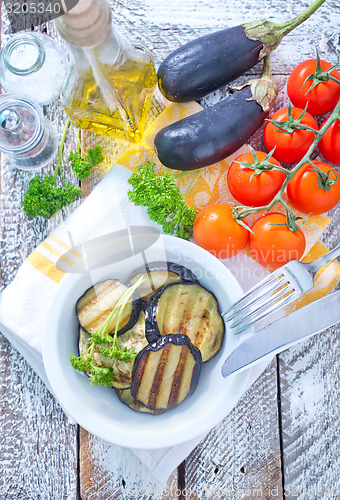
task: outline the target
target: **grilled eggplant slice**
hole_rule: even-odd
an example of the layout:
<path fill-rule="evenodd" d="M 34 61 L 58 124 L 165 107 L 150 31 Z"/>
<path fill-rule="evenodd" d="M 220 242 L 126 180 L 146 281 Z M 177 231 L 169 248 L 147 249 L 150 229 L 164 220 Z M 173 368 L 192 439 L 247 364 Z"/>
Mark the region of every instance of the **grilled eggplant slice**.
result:
<path fill-rule="evenodd" d="M 121 297 L 127 289 L 127 286 L 118 280 L 114 279 L 100 282 L 88 289 L 78 301 L 76 307 L 76 313 L 80 324 L 87 333 L 92 333 L 99 328 L 116 305 Z M 118 336 L 131 329 L 137 321 L 139 317 L 142 305 L 141 299 L 137 298 L 133 298 L 133 300 L 129 301 L 124 308 L 119 325 Z M 115 329 L 117 318 L 118 310 L 110 322 L 108 329 L 108 333 L 113 333 Z"/>
<path fill-rule="evenodd" d="M 153 342 L 162 335 L 173 334 L 184 334 L 188 336 L 193 344 L 201 351 L 203 362 L 207 361 L 217 354 L 222 344 L 225 328 L 223 319 L 219 311 L 217 301 L 214 295 L 199 284 L 195 283 L 173 283 L 161 289 L 151 298 L 145 311 L 146 331 L 146 336 L 149 342 Z"/>
<path fill-rule="evenodd" d="M 135 270 L 131 275 L 129 281 L 132 286 L 142 275 L 145 278 L 138 290 L 140 295 L 147 301 L 151 298 L 152 295 L 162 287 L 175 282 L 189 281 L 190 282 L 198 282 L 198 280 L 191 270 L 178 264 L 170 262 L 152 262 L 154 263 L 149 263 Z"/>
<path fill-rule="evenodd" d="M 101 367 L 108 367 L 113 368 L 114 379 L 112 384 L 114 388 L 121 389 L 126 389 L 130 387 L 132 382 L 132 375 L 134 360 L 124 361 L 116 358 L 112 358 L 104 355 L 99 352 L 98 346 L 96 346 L 95 354 L 94 355 L 97 365 Z M 148 345 L 148 342 L 145 336 L 145 320 L 144 313 L 141 312 L 138 320 L 132 329 L 121 335 L 118 339 L 119 344 L 123 349 L 124 347 L 133 350 L 137 353 L 141 351 L 144 347 Z M 89 334 L 80 327 L 79 338 L 79 354 L 81 355 L 87 348 L 89 346 L 88 342 Z M 110 347 L 110 344 L 103 344 L 103 347 Z"/>
<path fill-rule="evenodd" d="M 200 351 L 191 342 L 188 336 L 179 334 L 177 335 L 166 335 L 141 350 L 135 359 L 133 370 L 133 376 L 131 389 L 131 393 L 134 398 L 143 405 L 153 410 L 166 410 L 176 406 L 182 402 L 186 397 L 193 393 L 196 388 L 199 378 L 202 359 Z"/>
<path fill-rule="evenodd" d="M 116 390 L 117 395 L 119 399 L 123 404 L 127 406 L 132 410 L 138 413 L 146 413 L 154 415 L 158 415 L 164 412 L 162 411 L 164 410 L 152 410 L 146 407 L 134 399 L 129 388 L 125 390 Z"/>

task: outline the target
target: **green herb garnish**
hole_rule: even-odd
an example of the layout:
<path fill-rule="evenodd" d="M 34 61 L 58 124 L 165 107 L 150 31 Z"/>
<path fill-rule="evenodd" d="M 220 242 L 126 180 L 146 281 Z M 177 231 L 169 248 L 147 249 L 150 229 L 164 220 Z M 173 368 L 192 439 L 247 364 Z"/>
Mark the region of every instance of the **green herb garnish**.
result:
<path fill-rule="evenodd" d="M 69 357 L 72 366 L 78 371 L 91 374 L 90 379 L 91 385 L 103 385 L 111 388 L 114 378 L 113 369 L 109 367 L 98 367 L 95 357 L 95 350 L 97 345 L 100 353 L 107 356 L 125 361 L 133 360 L 136 356 L 136 352 L 125 347 L 123 349 L 119 344 L 117 334 L 122 314 L 125 307 L 132 298 L 135 291 L 140 285 L 144 279 L 142 276 L 135 284 L 126 290 L 119 300 L 114 308 L 97 331 L 92 333 L 88 340 L 89 347 L 78 357 L 72 354 Z M 113 317 L 118 311 L 114 334 L 113 336 L 108 333 L 108 327 Z"/>
<path fill-rule="evenodd" d="M 199 211 L 186 205 L 184 198 L 191 187 L 193 183 L 191 183 L 186 193 L 182 195 L 176 183 L 175 178 L 169 172 L 165 172 L 161 177 L 154 172 L 154 165 L 148 161 L 143 165 L 139 166 L 136 173 L 133 173 L 128 180 L 133 189 L 128 192 L 129 200 L 135 204 L 147 207 L 147 213 L 151 220 L 161 225 L 165 233 L 177 236 L 187 240 L 192 237 L 193 225 L 195 219 Z"/>
<path fill-rule="evenodd" d="M 105 158 L 102 153 L 102 149 L 101 146 L 97 145 L 92 149 L 89 149 L 85 155 L 81 148 L 80 135 L 78 130 L 77 152 L 70 152 L 68 159 L 70 163 L 73 170 L 79 179 L 82 180 L 90 176 L 93 167 L 101 163 Z"/>
<path fill-rule="evenodd" d="M 53 175 L 47 176 L 41 179 L 39 176 L 36 176 L 30 181 L 28 189 L 22 202 L 23 209 L 27 216 L 31 217 L 40 216 L 48 219 L 63 207 L 70 204 L 80 197 L 82 193 L 81 188 L 74 185 L 63 182 L 60 186 L 56 186 L 56 181 L 57 169 Z"/>
<path fill-rule="evenodd" d="M 27 216 L 31 217 L 40 216 L 48 219 L 62 208 L 72 203 L 81 196 L 82 192 L 81 188 L 77 185 L 66 183 L 61 166 L 61 159 L 67 132 L 70 124 L 69 118 L 66 123 L 60 145 L 57 164 L 53 174 L 41 178 L 37 175 L 30 181 L 28 190 L 26 192 L 22 204 L 23 209 Z M 79 147 L 80 142 L 78 138 L 78 151 L 69 155 L 69 160 L 73 169 L 80 180 L 84 179 L 90 175 L 92 167 L 100 163 L 104 160 L 101 147 L 96 145 L 94 149 L 89 149 L 84 159 L 82 156 Z M 57 180 L 59 173 L 61 178 L 58 184 Z"/>

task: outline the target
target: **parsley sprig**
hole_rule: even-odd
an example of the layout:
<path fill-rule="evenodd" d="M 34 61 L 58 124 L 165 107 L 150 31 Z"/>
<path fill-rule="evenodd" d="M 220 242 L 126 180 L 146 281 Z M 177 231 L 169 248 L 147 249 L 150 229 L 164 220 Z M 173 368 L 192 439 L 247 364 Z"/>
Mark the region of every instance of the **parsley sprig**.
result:
<path fill-rule="evenodd" d="M 90 373 L 90 381 L 91 385 L 103 385 L 110 388 L 114 379 L 113 367 L 104 367 L 98 366 L 95 356 L 95 351 L 97 346 L 100 353 L 106 356 L 119 359 L 125 361 L 129 361 L 135 358 L 136 352 L 125 347 L 121 347 L 118 341 L 118 330 L 122 314 L 127 303 L 131 300 L 135 291 L 140 285 L 144 279 L 142 276 L 135 284 L 126 290 L 119 300 L 116 305 L 98 330 L 92 333 L 88 340 L 88 348 L 78 357 L 71 353 L 69 357 L 72 367 L 81 372 Z M 113 336 L 108 333 L 108 328 L 111 321 L 115 314 L 117 314 L 115 329 Z"/>
<path fill-rule="evenodd" d="M 137 171 L 131 175 L 128 181 L 132 188 L 128 193 L 129 200 L 135 204 L 147 207 L 147 213 L 151 220 L 161 225 L 165 233 L 177 236 L 184 239 L 190 239 L 192 235 L 193 224 L 198 212 L 199 211 L 185 204 L 185 196 L 197 178 L 197 175 L 183 196 L 182 196 L 175 179 L 168 171 L 161 176 L 154 172 L 154 165 L 149 160 L 143 165 L 137 166 Z"/>
<path fill-rule="evenodd" d="M 40 216 L 45 218 L 49 218 L 57 212 L 63 207 L 73 203 L 76 199 L 80 197 L 82 193 L 81 188 L 74 185 L 63 182 L 58 186 L 56 186 L 56 179 L 57 169 L 53 175 L 47 176 L 41 179 L 39 176 L 35 176 L 29 183 L 29 187 L 22 202 L 23 209 L 27 216 L 32 217 Z"/>
<path fill-rule="evenodd" d="M 83 180 L 90 176 L 93 167 L 94 167 L 101 163 L 105 158 L 102 152 L 101 146 L 97 145 L 93 148 L 88 149 L 86 154 L 82 151 L 80 139 L 80 130 L 78 130 L 78 134 L 77 151 L 70 153 L 68 159 L 74 172 L 80 180 Z"/>
<path fill-rule="evenodd" d="M 23 209 L 27 216 L 32 217 L 40 216 L 48 219 L 62 208 L 72 203 L 81 196 L 82 192 L 81 188 L 73 184 L 66 183 L 61 166 L 61 160 L 67 133 L 70 123 L 69 118 L 66 122 L 59 148 L 58 160 L 53 174 L 42 178 L 38 175 L 31 179 L 28 189 L 25 194 L 22 204 Z M 84 179 L 90 174 L 92 167 L 100 163 L 104 158 L 101 147 L 97 146 L 93 149 L 89 149 L 85 158 L 82 157 L 80 150 L 69 155 L 69 159 L 72 167 L 80 180 Z M 59 175 L 59 181 L 57 180 Z"/>

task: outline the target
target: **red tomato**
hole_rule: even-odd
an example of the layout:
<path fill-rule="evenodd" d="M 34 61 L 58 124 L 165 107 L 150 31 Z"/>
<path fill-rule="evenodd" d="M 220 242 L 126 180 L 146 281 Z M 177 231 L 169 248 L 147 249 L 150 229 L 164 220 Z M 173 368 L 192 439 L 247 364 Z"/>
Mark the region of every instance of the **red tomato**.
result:
<path fill-rule="evenodd" d="M 337 179 L 335 183 L 331 185 L 329 191 L 318 187 L 318 175 L 310 163 L 305 163 L 293 177 L 287 185 L 287 192 L 290 202 L 299 210 L 305 213 L 320 214 L 329 210 L 335 206 L 340 199 L 340 175 L 331 170 L 329 176 L 330 179 Z M 325 173 L 332 168 L 332 167 L 323 162 L 317 161 L 312 162 L 321 170 Z"/>
<path fill-rule="evenodd" d="M 337 166 L 340 166 L 340 120 L 331 125 L 323 136 L 318 145 L 320 152 L 325 160 Z M 325 120 L 321 127 L 324 125 L 327 120 Z"/>
<path fill-rule="evenodd" d="M 249 231 L 245 228 L 236 222 L 232 216 L 232 208 L 224 203 L 212 203 L 203 208 L 198 214 L 195 220 L 193 228 L 193 234 L 195 242 L 200 246 L 207 250 L 218 258 L 227 258 L 237 254 L 246 246 L 249 238 Z"/>
<path fill-rule="evenodd" d="M 259 175 L 255 176 L 255 171 L 248 167 L 239 164 L 236 161 L 244 162 L 250 164 L 254 164 L 254 159 L 251 151 L 238 156 L 236 160 L 230 166 L 227 179 L 229 190 L 236 200 L 242 204 L 253 207 L 264 205 L 270 203 L 281 187 L 285 179 L 285 172 L 278 170 L 274 170 L 262 171 Z M 268 155 L 262 152 L 255 151 L 260 162 Z M 269 161 L 272 165 L 282 166 L 277 160 L 271 157 Z"/>
<path fill-rule="evenodd" d="M 340 98 L 340 85 L 330 79 L 325 82 L 321 82 L 309 92 L 305 94 L 311 86 L 314 80 L 306 79 L 316 71 L 317 65 L 316 59 L 309 59 L 301 63 L 295 67 L 288 78 L 287 87 L 287 92 L 290 99 L 294 106 L 300 107 L 304 109 L 308 101 L 308 112 L 315 116 L 322 115 L 331 111 L 335 106 Z M 333 66 L 326 61 L 321 60 L 321 69 L 323 72 Z M 340 73 L 335 69 L 329 74 L 340 81 Z"/>
<path fill-rule="evenodd" d="M 274 153 L 276 159 L 283 162 L 292 163 L 300 161 L 304 156 L 313 142 L 315 135 L 313 132 L 302 130 L 296 130 L 289 134 L 282 131 L 267 120 L 264 128 L 263 137 L 265 145 L 268 151 L 270 151 L 276 146 Z M 284 107 L 276 111 L 269 119 L 282 122 L 288 122 L 288 107 Z M 318 126 L 314 118 L 307 112 L 301 122 L 302 124 L 312 128 L 318 131 Z M 294 119 L 299 118 L 303 112 L 302 108 L 292 107 L 292 114 Z"/>
<path fill-rule="evenodd" d="M 292 231 L 286 226 L 274 225 L 286 222 L 286 216 L 279 213 L 270 213 L 263 216 L 253 224 L 252 229 L 254 234 L 250 233 L 249 247 L 252 257 L 258 261 L 263 266 L 270 269 L 276 269 L 292 260 L 299 260 L 302 256 L 305 250 L 305 238 L 302 230 Z"/>

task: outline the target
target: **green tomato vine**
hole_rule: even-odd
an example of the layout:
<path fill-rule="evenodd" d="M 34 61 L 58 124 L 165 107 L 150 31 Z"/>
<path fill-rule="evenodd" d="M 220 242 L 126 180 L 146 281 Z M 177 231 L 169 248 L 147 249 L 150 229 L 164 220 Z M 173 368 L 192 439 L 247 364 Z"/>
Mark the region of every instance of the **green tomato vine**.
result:
<path fill-rule="evenodd" d="M 313 130 L 315 134 L 314 140 L 309 149 L 302 159 L 297 164 L 294 168 L 290 170 L 282 167 L 279 169 L 285 171 L 286 177 L 280 189 L 271 202 L 266 205 L 258 207 L 248 207 L 243 205 L 234 207 L 233 212 L 233 216 L 236 221 L 244 226 L 243 219 L 250 215 L 259 211 L 268 211 L 277 203 L 281 203 L 287 212 L 287 224 L 289 228 L 293 230 L 294 225 L 297 229 L 295 222 L 297 218 L 292 210 L 282 197 L 283 194 L 288 184 L 292 178 L 304 164 L 309 163 L 314 166 L 311 156 L 316 147 L 323 136 L 330 126 L 337 121 L 340 121 L 340 100 L 339 100 L 333 111 L 325 123 L 319 131 Z M 264 170 L 268 170 L 268 166 L 264 165 Z M 257 165 L 258 171 L 262 166 Z M 274 166 L 271 168 L 275 169 L 279 167 Z M 303 125 L 300 125 L 299 129 L 302 129 Z"/>

